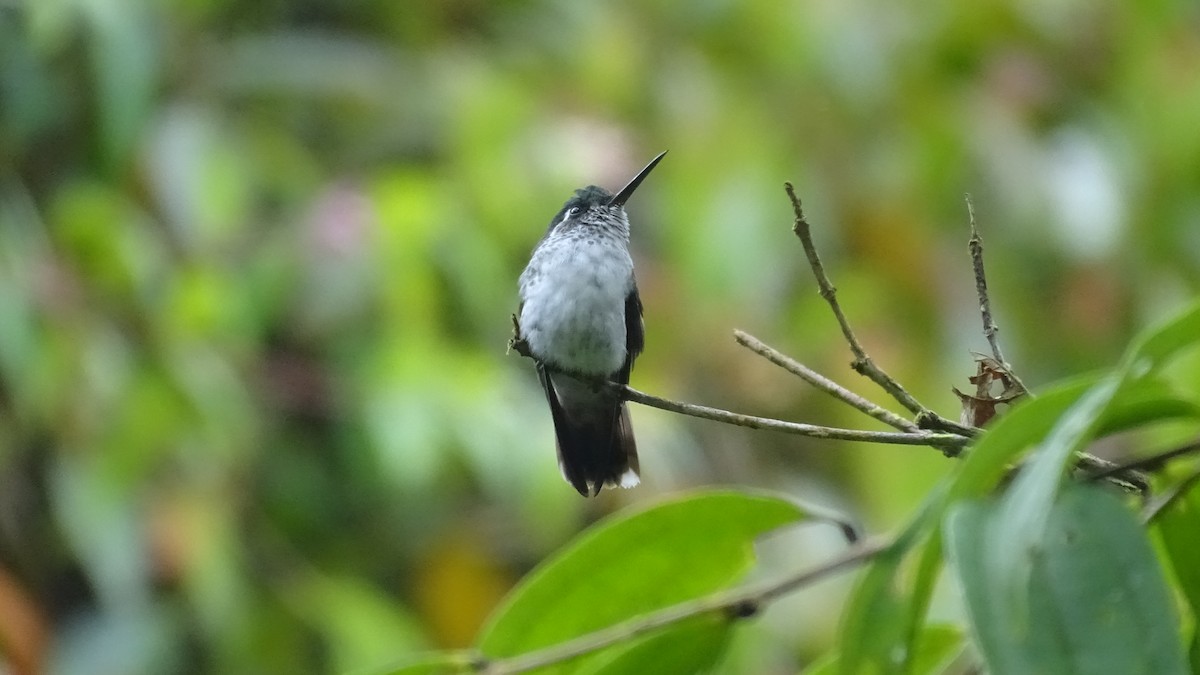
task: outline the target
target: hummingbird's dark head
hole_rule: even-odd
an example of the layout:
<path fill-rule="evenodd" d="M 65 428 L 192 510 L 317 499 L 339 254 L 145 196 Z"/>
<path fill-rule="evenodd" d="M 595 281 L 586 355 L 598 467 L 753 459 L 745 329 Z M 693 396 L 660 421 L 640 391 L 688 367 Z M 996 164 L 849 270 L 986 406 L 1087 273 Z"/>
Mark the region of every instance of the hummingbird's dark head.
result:
<path fill-rule="evenodd" d="M 613 197 L 612 193 L 601 187 L 592 185 L 576 190 L 574 195 L 563 206 L 550 223 L 551 230 L 560 225 L 571 226 L 574 222 L 601 221 L 613 218 L 618 218 L 623 210 L 622 206 L 610 206 L 609 203 Z M 595 217 L 585 218 L 589 214 Z"/>
<path fill-rule="evenodd" d="M 601 187 L 592 185 L 576 190 L 574 196 L 565 203 L 560 211 L 550 223 L 550 231 L 559 225 L 571 226 L 576 222 L 607 222 L 614 219 L 624 220 L 624 205 L 643 180 L 665 155 L 665 150 L 657 156 L 632 179 L 616 195 Z"/>

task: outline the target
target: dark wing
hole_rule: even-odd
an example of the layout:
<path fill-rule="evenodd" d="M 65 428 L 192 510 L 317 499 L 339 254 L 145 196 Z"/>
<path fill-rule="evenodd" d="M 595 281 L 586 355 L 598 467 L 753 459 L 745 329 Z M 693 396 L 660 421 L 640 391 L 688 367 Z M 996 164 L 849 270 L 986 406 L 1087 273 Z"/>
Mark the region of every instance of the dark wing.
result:
<path fill-rule="evenodd" d="M 626 298 L 625 305 L 626 341 L 627 355 L 625 361 L 615 380 L 621 384 L 628 384 L 634 360 L 644 350 L 644 334 L 643 309 L 637 289 L 635 285 Z"/>
<path fill-rule="evenodd" d="M 588 468 L 575 458 L 579 453 L 574 451 L 578 443 L 576 439 L 577 434 L 560 402 L 549 372 L 544 364 L 538 361 L 536 366 L 539 380 L 544 390 L 551 412 L 556 435 L 556 443 L 560 467 L 565 479 L 583 496 L 589 496 Z M 596 488 L 597 494 L 603 481 L 599 481 Z"/>

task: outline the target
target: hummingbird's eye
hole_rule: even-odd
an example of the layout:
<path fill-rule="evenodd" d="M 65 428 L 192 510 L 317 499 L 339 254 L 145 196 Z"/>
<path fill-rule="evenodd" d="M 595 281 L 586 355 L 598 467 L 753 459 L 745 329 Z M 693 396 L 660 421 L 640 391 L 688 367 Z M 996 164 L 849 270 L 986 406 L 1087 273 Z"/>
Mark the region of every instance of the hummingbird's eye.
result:
<path fill-rule="evenodd" d="M 571 217 L 578 214 L 581 208 L 577 207 L 571 207 L 568 212 L 566 216 Z"/>

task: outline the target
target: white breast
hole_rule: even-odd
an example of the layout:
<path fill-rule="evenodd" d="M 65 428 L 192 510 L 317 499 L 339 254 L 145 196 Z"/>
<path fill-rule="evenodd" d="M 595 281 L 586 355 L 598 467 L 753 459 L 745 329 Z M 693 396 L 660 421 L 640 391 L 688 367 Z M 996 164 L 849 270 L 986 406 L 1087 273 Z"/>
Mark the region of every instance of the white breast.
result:
<path fill-rule="evenodd" d="M 625 247 L 594 237 L 564 237 L 546 241 L 535 253 L 520 280 L 520 288 L 523 305 L 520 320 L 522 333 L 534 355 L 557 366 L 580 373 L 608 376 L 620 369 L 626 357 L 625 300 L 633 286 L 633 265 Z"/>

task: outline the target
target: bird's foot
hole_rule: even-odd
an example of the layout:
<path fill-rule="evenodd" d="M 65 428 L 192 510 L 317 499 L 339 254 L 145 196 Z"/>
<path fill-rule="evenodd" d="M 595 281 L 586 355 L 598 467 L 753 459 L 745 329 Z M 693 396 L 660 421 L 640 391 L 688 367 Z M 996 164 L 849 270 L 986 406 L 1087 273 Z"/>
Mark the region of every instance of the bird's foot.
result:
<path fill-rule="evenodd" d="M 524 357 L 533 358 L 528 344 L 521 334 L 519 319 L 516 314 L 512 314 L 513 333 L 507 345 L 506 354 L 515 352 Z"/>

